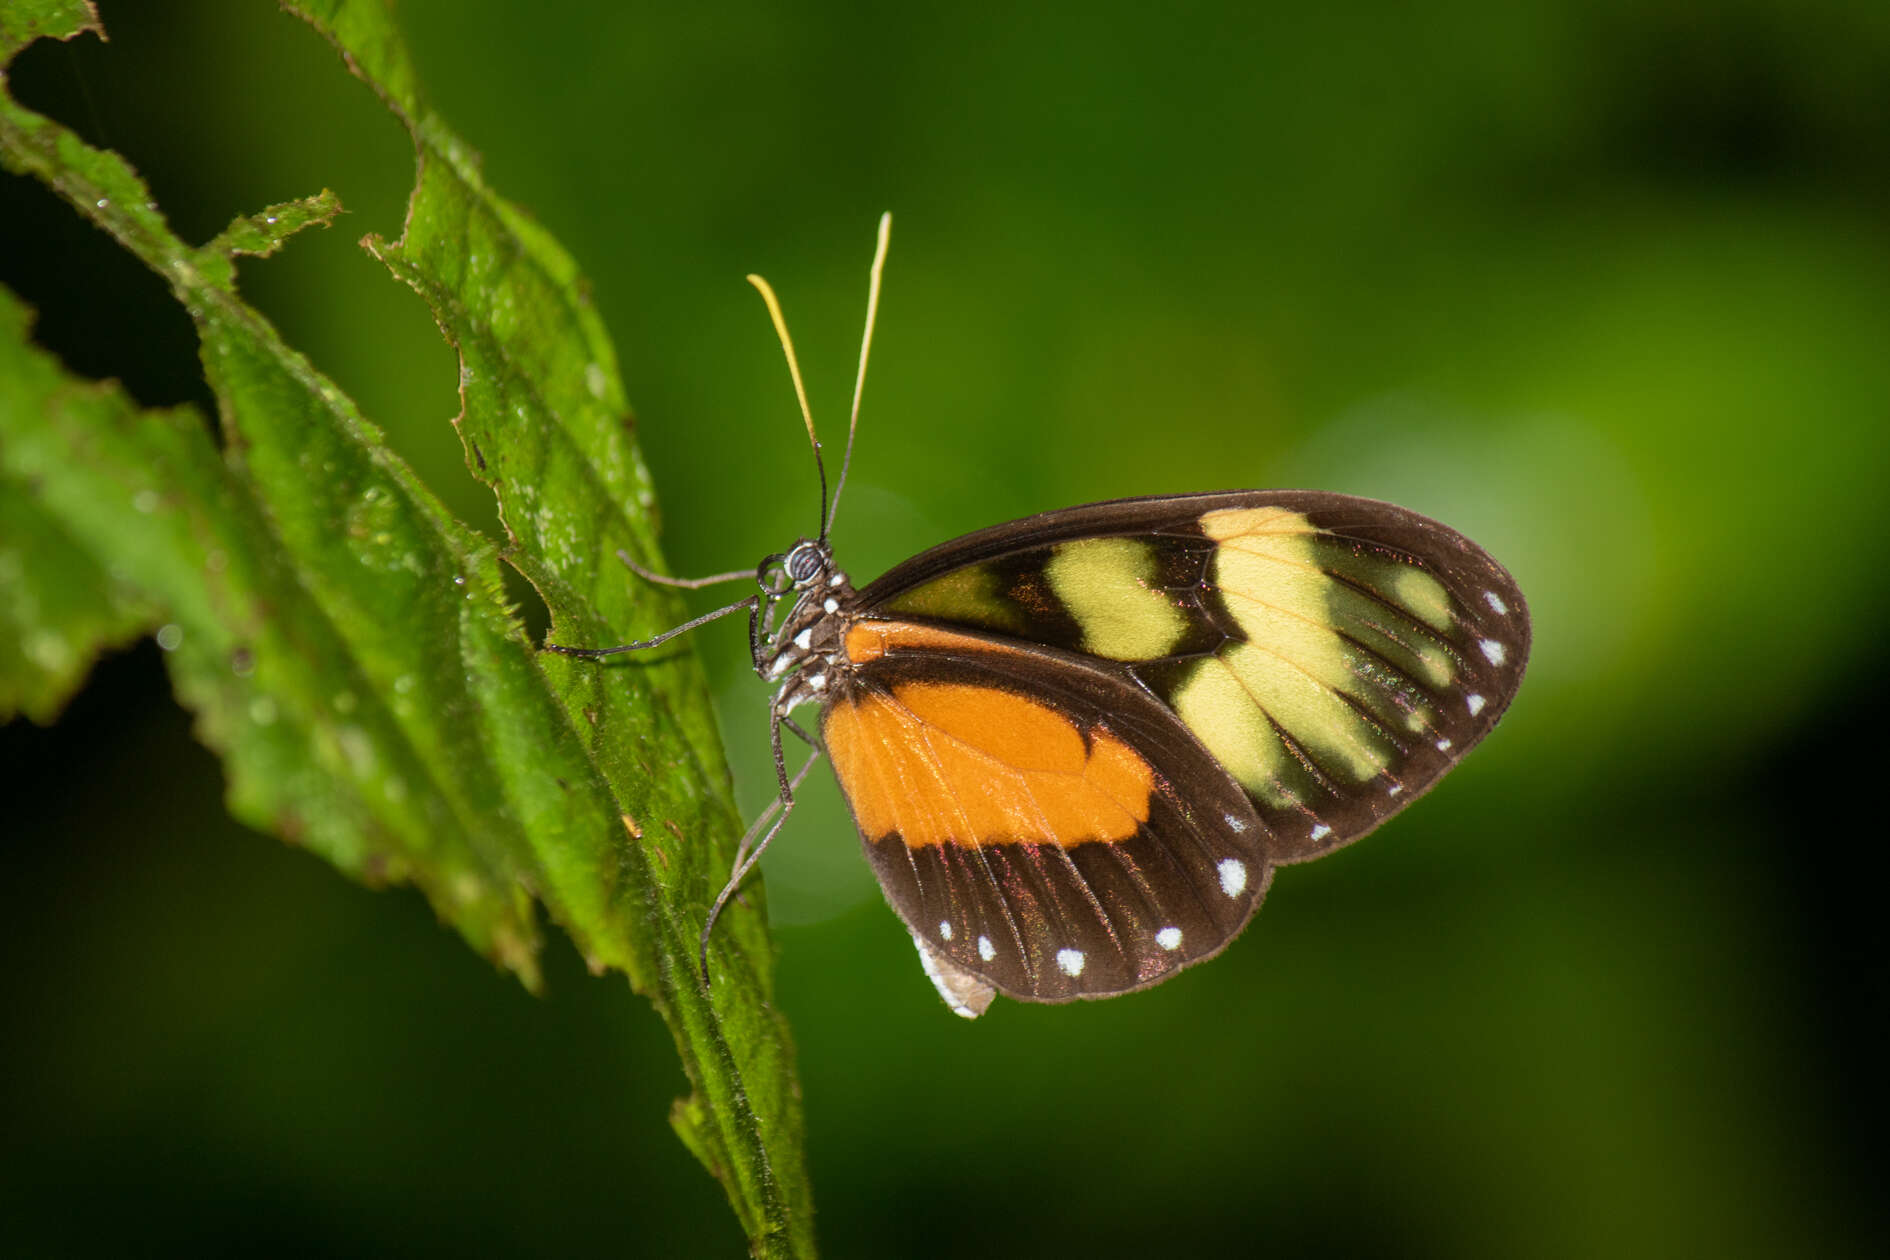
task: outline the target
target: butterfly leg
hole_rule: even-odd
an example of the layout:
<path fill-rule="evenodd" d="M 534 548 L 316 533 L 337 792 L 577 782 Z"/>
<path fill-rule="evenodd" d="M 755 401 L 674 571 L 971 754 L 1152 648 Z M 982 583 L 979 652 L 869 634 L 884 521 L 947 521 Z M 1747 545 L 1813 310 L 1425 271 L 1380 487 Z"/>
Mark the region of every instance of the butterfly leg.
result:
<path fill-rule="evenodd" d="M 807 732 L 787 717 L 783 716 L 780 722 L 784 728 L 810 746 L 817 755 L 825 752 L 824 746 L 817 738 Z"/>
<path fill-rule="evenodd" d="M 784 823 L 795 802 L 794 793 L 821 756 L 817 749 L 791 779 L 784 779 L 782 793 L 757 818 L 740 842 L 730 877 L 716 897 L 702 929 L 699 941 L 699 968 L 705 987 L 709 982 L 707 959 L 708 947 L 714 925 L 728 902 L 755 866 Z"/>
<path fill-rule="evenodd" d="M 778 788 L 777 798 L 771 802 L 744 837 L 736 852 L 734 865 L 739 867 L 746 858 L 749 844 L 755 837 L 761 825 L 779 809 L 791 808 L 794 802 L 792 791 L 798 788 L 815 760 L 825 753 L 824 745 L 785 715 L 777 715 L 778 728 L 784 728 L 809 745 L 813 755 L 790 780 L 783 777 Z M 779 741 L 777 728 L 776 735 L 777 753 Z"/>
<path fill-rule="evenodd" d="M 792 790 L 786 768 L 782 734 L 783 727 L 793 725 L 778 701 L 772 712 L 771 731 L 771 751 L 777 775 L 778 790 L 784 809 L 792 806 Z"/>
<path fill-rule="evenodd" d="M 753 571 L 746 570 L 729 572 L 696 579 L 681 579 L 667 576 L 645 568 L 632 559 L 626 551 L 620 549 L 615 553 L 621 562 L 640 578 L 655 584 L 684 589 L 699 589 L 707 586 L 735 580 L 753 578 Z"/>
<path fill-rule="evenodd" d="M 603 648 L 582 648 L 550 643 L 543 643 L 543 650 L 572 657 L 596 658 L 652 648 L 699 626 L 744 609 L 750 612 L 751 638 L 755 636 L 754 625 L 759 611 L 760 595 L 755 595 L 693 619 L 649 639 Z"/>

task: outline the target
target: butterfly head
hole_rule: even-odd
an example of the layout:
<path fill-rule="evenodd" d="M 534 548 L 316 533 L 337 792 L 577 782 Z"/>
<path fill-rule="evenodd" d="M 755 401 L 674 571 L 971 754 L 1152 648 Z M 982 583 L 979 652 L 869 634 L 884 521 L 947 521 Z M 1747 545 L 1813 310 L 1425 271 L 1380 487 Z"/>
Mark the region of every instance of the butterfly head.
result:
<path fill-rule="evenodd" d="M 791 581 L 795 589 L 806 590 L 818 585 L 832 572 L 833 560 L 830 546 L 823 540 L 802 539 L 782 559 L 781 568 L 785 577 Z"/>
<path fill-rule="evenodd" d="M 787 552 L 767 557 L 756 572 L 762 595 L 761 623 L 767 631 L 757 639 L 756 669 L 765 679 L 786 681 L 783 694 L 794 691 L 799 699 L 818 699 L 818 695 L 798 696 L 803 688 L 818 693 L 825 687 L 825 666 L 838 663 L 849 609 L 855 598 L 846 574 L 836 566 L 830 545 L 823 539 L 801 539 Z M 786 612 L 776 623 L 773 613 L 785 604 Z"/>
<path fill-rule="evenodd" d="M 831 548 L 825 540 L 800 539 L 788 552 L 773 554 L 763 559 L 756 571 L 756 580 L 767 608 L 784 601 L 799 605 L 808 595 L 835 584 L 831 579 L 837 573 Z"/>

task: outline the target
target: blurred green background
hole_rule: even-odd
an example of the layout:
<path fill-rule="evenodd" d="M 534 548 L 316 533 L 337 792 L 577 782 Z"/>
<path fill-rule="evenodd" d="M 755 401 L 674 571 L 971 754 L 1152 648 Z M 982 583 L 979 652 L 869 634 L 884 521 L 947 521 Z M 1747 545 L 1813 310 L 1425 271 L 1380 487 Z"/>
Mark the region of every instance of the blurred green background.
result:
<path fill-rule="evenodd" d="M 678 573 L 742 567 L 814 526 L 815 485 L 778 349 L 743 272 L 765 271 L 781 292 L 828 438 L 842 433 L 876 214 L 897 212 L 873 374 L 836 544 L 857 579 L 959 531 L 1113 495 L 1304 485 L 1389 497 L 1465 530 L 1514 570 L 1537 618 L 1531 676 L 1499 732 L 1434 794 L 1354 850 L 1280 875 L 1264 913 L 1221 961 L 1128 1001 L 1037 1009 L 1003 1001 L 974 1025 L 946 1013 L 874 886 L 827 776 L 765 863 L 782 949 L 780 995 L 798 1041 L 822 1240 L 831 1256 L 1882 1254 L 1885 970 L 1880 811 L 1890 594 L 1890 6 L 1831 0 L 1309 6 L 1092 4 L 1031 13 L 859 5 L 400 2 L 425 87 L 500 190 L 540 218 L 579 258 L 619 347 Z M 689 1160 L 663 1119 L 683 1080 L 656 1016 L 555 941 L 539 1001 L 462 947 L 410 892 L 364 893 L 313 859 L 224 818 L 217 762 L 191 739 L 150 644 L 107 661 L 58 727 L 0 730 L 5 822 L 4 1230 L 21 1255 L 211 1252 L 734 1255 L 743 1244 L 718 1187 Z M 454 432 L 455 364 L 421 304 L 354 243 L 398 232 L 413 161 L 401 129 L 312 31 L 264 3 L 100 3 L 112 41 L 34 46 L 15 67 L 13 92 L 133 160 L 186 238 L 207 239 L 235 215 L 331 186 L 352 213 L 242 273 L 245 291 L 357 399 L 456 512 L 496 531 L 491 494 L 467 477 Z M 204 402 L 189 324 L 157 282 L 33 183 L 0 179 L 0 279 L 41 309 L 40 338 L 80 373 L 119 377 L 143 403 Z M 702 632 L 746 808 L 766 800 L 764 689 L 748 672 L 739 627 Z"/>

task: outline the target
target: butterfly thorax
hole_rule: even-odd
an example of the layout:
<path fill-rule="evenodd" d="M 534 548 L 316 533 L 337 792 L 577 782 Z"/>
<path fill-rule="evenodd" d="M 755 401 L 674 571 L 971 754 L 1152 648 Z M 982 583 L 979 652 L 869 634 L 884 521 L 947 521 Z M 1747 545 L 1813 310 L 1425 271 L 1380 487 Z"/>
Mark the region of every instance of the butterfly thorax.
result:
<path fill-rule="evenodd" d="M 857 597 L 846 574 L 835 565 L 829 546 L 823 541 L 802 540 L 789 552 L 764 562 L 757 575 L 764 594 L 762 622 L 765 629 L 775 606 L 786 604 L 788 609 L 778 625 L 758 636 L 754 663 L 757 673 L 767 681 L 779 683 L 774 706 L 782 713 L 802 703 L 823 703 L 836 676 L 848 666 L 844 645 Z"/>

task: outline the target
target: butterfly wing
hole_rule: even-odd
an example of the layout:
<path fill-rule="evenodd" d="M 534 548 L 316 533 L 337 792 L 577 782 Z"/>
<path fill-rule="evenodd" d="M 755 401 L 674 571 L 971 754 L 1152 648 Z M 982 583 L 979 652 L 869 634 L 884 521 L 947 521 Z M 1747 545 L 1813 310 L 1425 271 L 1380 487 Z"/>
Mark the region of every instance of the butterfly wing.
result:
<path fill-rule="evenodd" d="M 1392 504 L 1318 491 L 1249 491 L 1115 501 L 1053 512 L 968 535 L 916 556 L 860 591 L 859 603 L 868 613 L 1058 650 L 1147 697 L 1246 796 L 1261 824 L 1266 858 L 1273 864 L 1309 859 L 1358 838 L 1428 789 L 1495 725 L 1520 684 L 1531 640 L 1527 605 L 1510 575 L 1477 545 L 1445 526 Z"/>
<path fill-rule="evenodd" d="M 1271 872 L 1265 833 L 1248 797 L 1162 703 L 1136 683 L 1070 652 L 902 621 L 857 622 L 846 643 L 852 664 L 823 712 L 822 737 L 885 893 L 914 936 L 930 975 L 960 1014 L 978 1014 L 991 988 L 1040 1002 L 1107 996 L 1147 986 L 1217 952 L 1240 931 L 1257 906 Z"/>

